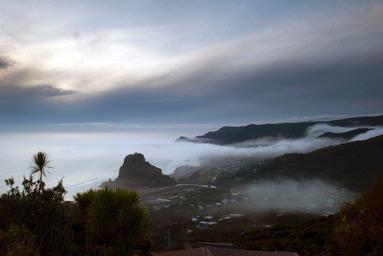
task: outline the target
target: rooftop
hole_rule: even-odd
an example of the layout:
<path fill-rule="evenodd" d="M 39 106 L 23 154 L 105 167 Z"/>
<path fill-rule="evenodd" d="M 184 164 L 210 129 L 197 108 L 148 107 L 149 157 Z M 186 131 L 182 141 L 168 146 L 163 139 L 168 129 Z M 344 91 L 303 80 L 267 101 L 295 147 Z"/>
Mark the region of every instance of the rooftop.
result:
<path fill-rule="evenodd" d="M 180 250 L 153 253 L 154 256 L 300 256 L 294 252 L 281 252 L 277 251 L 273 252 L 263 251 L 241 250 L 237 249 L 231 249 L 212 247 L 200 247 L 196 248 L 192 248 Z"/>

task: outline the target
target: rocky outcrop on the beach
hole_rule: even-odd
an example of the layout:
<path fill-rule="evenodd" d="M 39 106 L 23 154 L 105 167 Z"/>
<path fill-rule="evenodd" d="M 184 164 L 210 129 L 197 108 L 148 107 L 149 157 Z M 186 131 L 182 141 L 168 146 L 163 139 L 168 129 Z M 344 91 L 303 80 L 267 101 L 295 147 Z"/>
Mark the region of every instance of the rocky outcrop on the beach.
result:
<path fill-rule="evenodd" d="M 174 179 L 162 173 L 161 169 L 149 163 L 145 158 L 143 154 L 139 153 L 135 153 L 129 155 L 125 157 L 123 164 L 119 170 L 119 174 L 116 180 L 107 182 L 103 184 L 104 186 L 123 187 L 162 187 L 175 185 L 176 183 Z"/>

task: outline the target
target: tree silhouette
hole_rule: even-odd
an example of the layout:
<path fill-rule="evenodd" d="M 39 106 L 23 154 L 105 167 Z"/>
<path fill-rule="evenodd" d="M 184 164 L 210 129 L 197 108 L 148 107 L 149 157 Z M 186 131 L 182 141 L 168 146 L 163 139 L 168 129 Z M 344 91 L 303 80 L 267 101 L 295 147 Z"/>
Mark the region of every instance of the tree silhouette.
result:
<path fill-rule="evenodd" d="M 34 253 L 33 247 L 36 248 L 40 256 L 61 255 L 68 255 L 63 252 L 70 252 L 72 247 L 73 235 L 71 213 L 71 206 L 64 199 L 66 191 L 63 185 L 63 180 L 60 180 L 57 185 L 50 188 L 46 188 L 43 179 L 48 173 L 49 161 L 45 153 L 40 152 L 33 156 L 33 162 L 30 167 L 33 171 L 29 177 L 24 177 L 21 187 L 16 186 L 13 177 L 5 181 L 10 190 L 0 196 L 0 230 L 3 231 L 3 244 L 0 240 L 0 255 L 31 255 L 24 250 L 30 250 Z M 17 245 L 25 242 L 27 247 Z M 15 234 L 21 237 L 15 238 Z M 17 254 L 21 249 L 22 253 Z M 33 178 L 36 176 L 37 181 Z"/>
<path fill-rule="evenodd" d="M 47 173 L 49 173 L 48 170 L 48 169 L 52 167 L 49 166 L 50 161 L 49 161 L 46 153 L 42 152 L 39 152 L 33 156 L 33 161 L 30 168 L 32 169 L 31 174 L 32 175 L 38 175 L 38 180 L 40 184 L 42 184 L 42 180 L 44 176 L 45 178 Z"/>
<path fill-rule="evenodd" d="M 75 255 L 114 255 L 125 256 L 146 254 L 150 247 L 149 226 L 147 210 L 142 206 L 137 192 L 117 189 L 108 189 L 90 190 L 84 193 L 77 193 L 74 202 L 64 200 L 66 191 L 61 179 L 56 186 L 46 188 L 43 179 L 48 173 L 49 162 L 47 155 L 39 151 L 33 158 L 31 165 L 31 175 L 23 178 L 21 187 L 16 185 L 13 177 L 4 181 L 9 188 L 7 192 L 0 195 L 0 255 L 14 256 L 19 255 L 28 256 Z"/>

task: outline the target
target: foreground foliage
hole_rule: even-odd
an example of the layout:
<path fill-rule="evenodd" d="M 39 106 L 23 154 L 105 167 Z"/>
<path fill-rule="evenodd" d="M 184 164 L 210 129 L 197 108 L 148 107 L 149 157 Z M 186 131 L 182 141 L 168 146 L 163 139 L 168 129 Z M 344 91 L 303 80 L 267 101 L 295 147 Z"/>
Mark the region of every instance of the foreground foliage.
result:
<path fill-rule="evenodd" d="M 10 190 L 0 196 L 0 255 L 14 256 L 19 255 L 27 256 L 48 255 L 134 255 L 142 253 L 148 250 L 149 246 L 148 216 L 145 210 L 141 205 L 137 193 L 131 191 L 113 190 L 109 189 L 91 190 L 87 192 L 77 194 L 75 202 L 70 202 L 63 200 L 66 192 L 61 179 L 53 188 L 47 188 L 43 179 L 47 174 L 49 166 L 49 161 L 45 153 L 40 152 L 33 157 L 32 173 L 28 178 L 24 177 L 21 188 L 15 185 L 14 179 L 10 178 L 5 181 Z"/>
<path fill-rule="evenodd" d="M 334 216 L 322 217 L 306 221 L 300 224 L 294 225 L 277 225 L 269 228 L 265 227 L 257 228 L 241 236 L 238 242 L 239 246 L 246 249 L 270 251 L 293 251 L 298 252 L 300 256 L 311 255 L 319 255 L 325 246 L 329 237 L 338 218 L 335 214 Z"/>
<path fill-rule="evenodd" d="M 89 190 L 88 192 L 76 194 L 75 203 L 80 211 L 81 219 L 87 220 L 83 223 L 82 230 L 86 235 L 86 244 L 90 245 L 96 248 L 100 251 L 108 251 L 112 250 L 119 255 L 129 255 L 149 250 L 149 223 L 146 211 L 140 204 L 139 196 L 136 192 L 118 189 L 114 190 L 105 188 L 100 190 Z"/>
<path fill-rule="evenodd" d="M 342 208 L 340 221 L 337 224 L 328 249 L 328 255 L 346 255 L 350 256 L 363 255 L 375 256 L 382 255 L 383 249 L 383 201 L 382 197 L 383 193 L 383 178 L 367 190 L 359 199 L 352 203 L 348 203 Z"/>
<path fill-rule="evenodd" d="M 29 177 L 24 177 L 21 188 L 17 186 L 12 178 L 5 181 L 10 190 L 0 196 L 0 255 L 12 256 L 79 255 L 99 256 L 104 255 L 144 255 L 150 248 L 149 222 L 146 210 L 142 205 L 136 192 L 117 189 L 108 189 L 90 190 L 76 195 L 73 202 L 65 201 L 64 197 L 66 192 L 61 179 L 54 187 L 47 188 L 44 179 L 50 167 L 48 158 L 43 152 L 34 156 L 31 168 L 32 172 Z M 358 199 L 354 202 L 345 205 L 340 212 L 332 216 L 315 218 L 295 224 L 276 225 L 271 227 L 258 227 L 242 234 L 237 238 L 227 236 L 227 232 L 221 229 L 211 240 L 222 242 L 220 236 L 226 236 L 225 243 L 237 239 L 236 245 L 241 248 L 257 250 L 282 251 L 297 251 L 301 256 L 310 255 L 333 255 L 337 256 L 350 255 L 365 255 L 378 256 L 383 250 L 383 201 L 381 197 L 383 193 L 383 179 L 374 185 Z M 238 233 L 245 231 L 239 227 Z M 159 217 L 159 222 L 164 220 Z"/>
<path fill-rule="evenodd" d="M 347 203 L 338 214 L 326 217 L 321 217 L 301 223 L 297 225 L 278 225 L 268 228 L 256 228 L 249 232 L 244 233 L 237 242 L 237 245 L 243 248 L 256 250 L 285 251 L 295 251 L 302 255 L 356 256 L 363 255 L 375 256 L 382 255 L 383 247 L 383 178 L 363 193 L 355 202 Z"/>

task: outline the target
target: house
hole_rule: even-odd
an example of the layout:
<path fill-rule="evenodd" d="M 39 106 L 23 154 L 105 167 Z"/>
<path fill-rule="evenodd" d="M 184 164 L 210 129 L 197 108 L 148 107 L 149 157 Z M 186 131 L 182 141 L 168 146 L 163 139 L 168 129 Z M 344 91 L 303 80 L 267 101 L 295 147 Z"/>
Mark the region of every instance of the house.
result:
<path fill-rule="evenodd" d="M 283 252 L 277 251 L 273 252 L 263 251 L 241 250 L 237 249 L 231 249 L 215 247 L 209 247 L 205 247 L 189 248 L 181 250 L 170 251 L 154 253 L 151 255 L 158 256 L 300 256 L 294 252 Z"/>
<path fill-rule="evenodd" d="M 205 221 L 200 221 L 196 227 L 200 229 L 207 229 L 209 225 L 209 222 Z"/>

